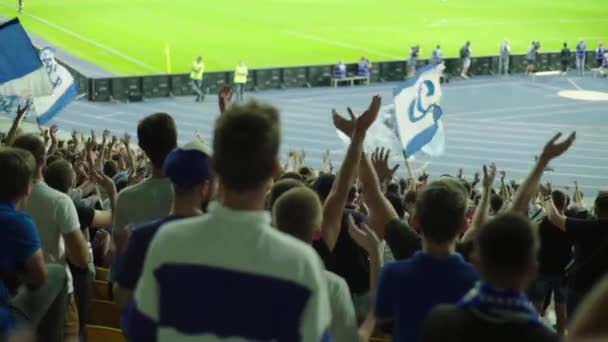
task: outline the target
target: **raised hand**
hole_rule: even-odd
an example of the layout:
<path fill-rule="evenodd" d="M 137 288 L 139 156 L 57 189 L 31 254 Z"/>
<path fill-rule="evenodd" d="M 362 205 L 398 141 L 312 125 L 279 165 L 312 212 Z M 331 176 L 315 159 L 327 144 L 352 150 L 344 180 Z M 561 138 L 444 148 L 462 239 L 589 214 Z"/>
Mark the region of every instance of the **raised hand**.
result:
<path fill-rule="evenodd" d="M 476 173 L 475 171 L 473 182 L 474 185 L 479 183 L 480 179 L 480 174 L 478 170 Z"/>
<path fill-rule="evenodd" d="M 496 175 L 496 167 L 495 163 L 491 163 L 489 167 L 489 169 L 485 164 L 483 167 L 483 179 L 482 184 L 485 189 L 490 189 L 492 186 L 494 182 Z"/>
<path fill-rule="evenodd" d="M 562 133 L 558 133 L 546 143 L 540 156 L 541 160 L 548 163 L 551 160 L 561 155 L 565 152 L 571 147 L 573 143 L 576 138 L 576 132 L 574 131 L 564 140 L 560 142 L 556 141 L 561 137 Z"/>
<path fill-rule="evenodd" d="M 348 216 L 348 225 L 349 227 L 348 232 L 351 238 L 361 247 L 367 251 L 370 255 L 377 252 L 379 250 L 381 242 L 375 232 L 371 230 L 367 224 L 363 223 L 358 228 L 356 225 L 352 216 Z"/>
<path fill-rule="evenodd" d="M 372 164 L 381 183 L 391 180 L 393 178 L 396 171 L 399 167 L 399 164 L 397 164 L 391 168 L 389 165 L 390 150 L 382 148 L 382 149 L 377 148 L 372 154 L 371 159 Z"/>
<path fill-rule="evenodd" d="M 222 87 L 218 93 L 218 98 L 220 113 L 224 113 L 228 106 L 230 105 L 231 99 L 233 92 L 231 86 L 227 85 L 226 85 Z"/>
<path fill-rule="evenodd" d="M 57 125 L 52 125 L 50 128 L 49 133 L 50 131 L 50 138 L 52 142 L 56 142 L 57 141 L 57 137 L 58 127 Z"/>
<path fill-rule="evenodd" d="M 457 178 L 462 179 L 463 179 L 463 169 L 461 168 L 459 168 L 457 176 Z"/>
<path fill-rule="evenodd" d="M 16 116 L 18 120 L 22 119 L 29 110 L 31 106 L 31 100 L 28 100 L 23 107 L 19 103 L 17 109 Z"/>
<path fill-rule="evenodd" d="M 102 135 L 102 142 L 104 145 L 107 141 L 110 135 L 110 131 L 106 129 L 104 129 Z"/>
<path fill-rule="evenodd" d="M 90 138 L 91 142 L 93 145 L 97 145 L 96 136 L 95 131 L 93 130 L 91 130 L 91 134 Z"/>
<path fill-rule="evenodd" d="M 347 136 L 351 137 L 355 131 L 355 129 L 359 130 L 364 134 L 377 118 L 381 104 L 381 97 L 377 95 L 372 98 L 372 100 L 368 108 L 365 112 L 358 117 L 357 118 L 350 108 L 347 108 L 350 118 L 350 120 L 343 118 L 336 110 L 332 110 L 332 118 L 335 127 Z"/>
<path fill-rule="evenodd" d="M 503 185 L 506 177 L 506 171 L 502 170 L 500 172 L 499 170 L 500 180 Z"/>
<path fill-rule="evenodd" d="M 127 149 L 128 147 L 129 149 L 131 138 L 131 136 L 127 133 L 126 132 L 122 138 L 121 137 L 121 141 Z"/>

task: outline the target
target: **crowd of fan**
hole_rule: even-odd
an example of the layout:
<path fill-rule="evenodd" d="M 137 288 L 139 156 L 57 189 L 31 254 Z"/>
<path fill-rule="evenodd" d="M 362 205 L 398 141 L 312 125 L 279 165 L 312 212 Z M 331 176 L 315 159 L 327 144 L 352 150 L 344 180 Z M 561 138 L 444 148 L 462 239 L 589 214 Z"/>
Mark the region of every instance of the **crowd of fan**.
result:
<path fill-rule="evenodd" d="M 376 120 L 382 99 L 375 96 L 366 112 L 345 118 L 335 113 L 334 126 L 352 139 L 343 161 L 335 172 L 328 152 L 324 157 L 324 167 L 318 171 L 306 166 L 304 153 L 291 152 L 285 165 L 279 161 L 281 126 L 276 108 L 256 102 L 230 104 L 229 89 L 219 93 L 221 115 L 216 120 L 211 148 L 199 137 L 177 148 L 177 130 L 171 116 L 160 112 L 144 118 L 137 127 L 137 148 L 126 134 L 121 140 L 104 130 L 100 140 L 74 132 L 69 140 L 58 140 L 56 126 L 36 134 L 19 133 L 19 121 L 28 108 L 21 108 L 0 149 L 0 326 L 3 338 L 23 338 L 24 331 L 36 332 L 40 341 L 83 340 L 95 265 L 111 267 L 110 281 L 114 284 L 113 298 L 122 310 L 123 333 L 132 341 L 170 341 L 236 339 L 262 341 L 367 341 L 372 336 L 392 334 L 392 341 L 555 341 L 563 337 L 575 341 L 606 335 L 605 313 L 608 302 L 608 280 L 601 279 L 608 270 L 608 192 L 599 192 L 592 211 L 584 207 L 578 186 L 571 196 L 540 183 L 547 164 L 567 151 L 575 140 L 575 133 L 560 141 L 559 134 L 546 143 L 528 177 L 520 185 L 505 181 L 506 174 L 490 164 L 471 180 L 459 173 L 431 180 L 427 175 L 414 175 L 408 163 L 408 179 L 395 178 L 397 166 L 389 165 L 389 150 L 363 151 L 366 130 Z M 553 328 L 543 319 L 552 295 L 557 321 Z"/>

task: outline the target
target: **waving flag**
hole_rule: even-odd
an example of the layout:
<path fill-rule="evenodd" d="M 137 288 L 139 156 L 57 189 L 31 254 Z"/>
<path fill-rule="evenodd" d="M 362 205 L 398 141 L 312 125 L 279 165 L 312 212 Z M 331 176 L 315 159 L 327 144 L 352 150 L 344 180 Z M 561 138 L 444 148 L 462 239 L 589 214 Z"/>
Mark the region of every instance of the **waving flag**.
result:
<path fill-rule="evenodd" d="M 410 157 L 421 151 L 432 156 L 437 156 L 443 154 L 445 147 L 445 136 L 441 120 L 442 112 L 439 102 L 441 97 L 440 76 L 444 68 L 443 64 L 427 66 L 419 70 L 417 74 L 406 82 L 394 92 L 396 130 L 405 156 Z"/>
<path fill-rule="evenodd" d="M 0 25 L 0 114 L 15 115 L 18 104 L 22 104 L 29 100 L 33 100 L 33 105 L 28 114 L 28 119 L 43 124 L 49 121 L 62 109 L 77 96 L 78 90 L 70 73 L 55 61 L 53 51 L 49 48 L 43 48 L 39 53 L 33 45 L 17 18 Z"/>

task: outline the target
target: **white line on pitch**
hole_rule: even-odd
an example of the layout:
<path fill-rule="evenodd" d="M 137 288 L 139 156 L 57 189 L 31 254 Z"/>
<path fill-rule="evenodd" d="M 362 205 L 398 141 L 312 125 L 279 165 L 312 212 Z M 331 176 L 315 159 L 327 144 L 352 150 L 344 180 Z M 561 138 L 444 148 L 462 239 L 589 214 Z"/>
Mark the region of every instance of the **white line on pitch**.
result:
<path fill-rule="evenodd" d="M 25 15 L 65 33 L 83 41 L 115 55 L 141 67 L 153 72 L 162 73 L 163 71 L 152 66 L 131 56 L 125 54 L 113 48 L 106 45 L 93 40 L 75 32 L 54 23 L 42 18 L 32 14 L 24 12 L 20 15 Z M 2 2 L 0 5 L 10 8 L 6 3 Z"/>
<path fill-rule="evenodd" d="M 578 90 L 582 90 L 584 89 L 580 87 L 577 83 L 572 80 L 572 79 L 569 78 L 566 80 Z"/>
<path fill-rule="evenodd" d="M 391 54 L 385 52 L 351 44 L 319 37 L 317 36 L 289 30 L 284 30 L 283 32 L 289 35 L 298 37 L 300 38 L 323 43 L 330 45 L 337 46 L 360 51 L 364 51 L 389 58 L 398 59 L 404 59 L 404 56 L 400 56 Z"/>

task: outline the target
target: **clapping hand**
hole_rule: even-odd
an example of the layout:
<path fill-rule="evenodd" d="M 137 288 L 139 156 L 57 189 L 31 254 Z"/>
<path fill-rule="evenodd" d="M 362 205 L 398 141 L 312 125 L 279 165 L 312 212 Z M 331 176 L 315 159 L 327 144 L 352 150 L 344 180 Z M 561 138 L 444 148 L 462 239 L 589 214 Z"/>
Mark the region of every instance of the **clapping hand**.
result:
<path fill-rule="evenodd" d="M 332 116 L 335 127 L 347 136 L 352 137 L 355 132 L 365 133 L 377 118 L 381 105 L 381 97 L 377 95 L 372 98 L 372 100 L 368 108 L 365 112 L 358 117 L 357 118 L 350 108 L 346 108 L 350 117 L 350 121 L 344 118 L 336 111 L 332 109 Z"/>
<path fill-rule="evenodd" d="M 367 251 L 370 256 L 377 255 L 374 253 L 379 253 L 381 242 L 375 232 L 371 230 L 367 224 L 363 223 L 360 224 L 360 227 L 357 227 L 352 216 L 348 216 L 348 225 L 349 227 L 348 232 L 350 236 L 359 246 Z"/>

